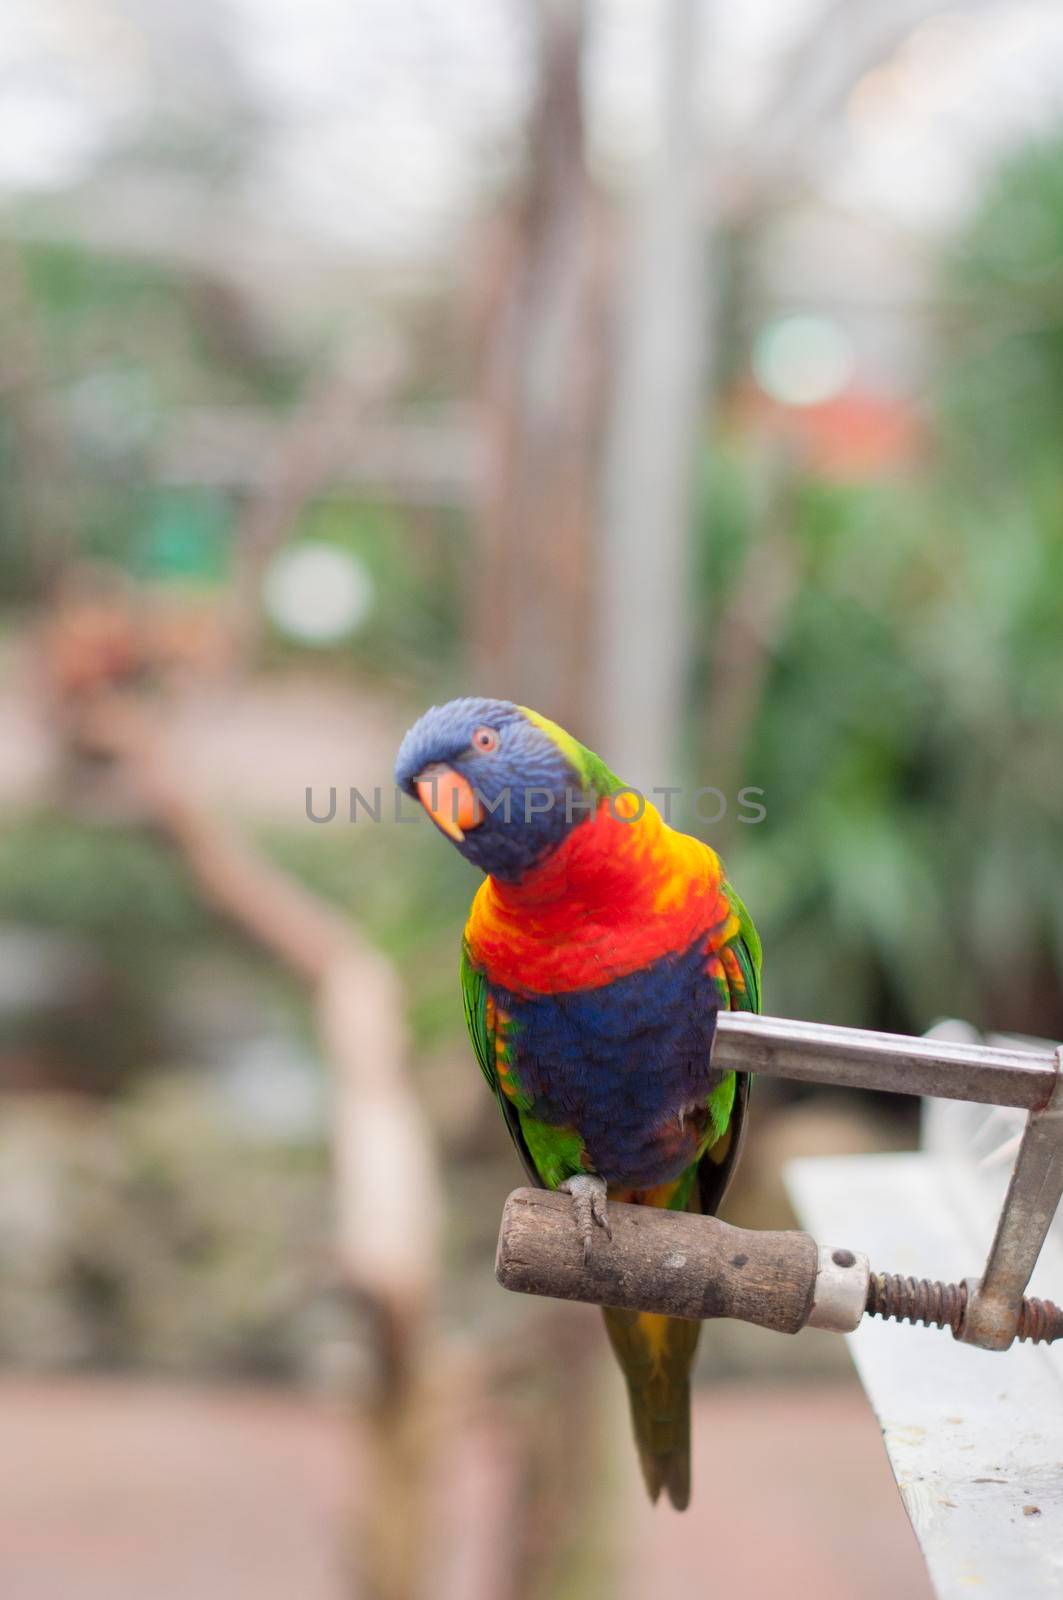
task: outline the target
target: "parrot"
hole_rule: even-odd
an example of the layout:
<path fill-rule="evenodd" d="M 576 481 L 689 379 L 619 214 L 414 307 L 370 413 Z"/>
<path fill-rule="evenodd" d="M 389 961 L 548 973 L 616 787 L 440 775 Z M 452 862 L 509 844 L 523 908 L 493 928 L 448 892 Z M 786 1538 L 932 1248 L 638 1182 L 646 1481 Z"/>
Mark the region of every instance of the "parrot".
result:
<path fill-rule="evenodd" d="M 718 1209 L 738 1157 L 748 1101 L 748 1074 L 712 1068 L 711 1049 L 719 1010 L 760 1011 L 761 943 L 753 923 L 711 846 L 672 827 L 642 794 L 623 785 L 603 760 L 546 716 L 506 700 L 467 696 L 427 710 L 404 736 L 395 762 L 396 785 L 419 803 L 459 852 L 485 875 L 473 898 L 461 945 L 460 982 L 472 1050 L 532 1184 L 570 1195 L 586 1258 L 609 1245 L 607 1199 L 708 1214 Z M 653 1503 L 663 1491 L 678 1511 L 690 1500 L 690 1379 L 701 1323 L 655 1314 L 604 1307 L 607 1336 L 624 1374 L 642 1475 Z"/>

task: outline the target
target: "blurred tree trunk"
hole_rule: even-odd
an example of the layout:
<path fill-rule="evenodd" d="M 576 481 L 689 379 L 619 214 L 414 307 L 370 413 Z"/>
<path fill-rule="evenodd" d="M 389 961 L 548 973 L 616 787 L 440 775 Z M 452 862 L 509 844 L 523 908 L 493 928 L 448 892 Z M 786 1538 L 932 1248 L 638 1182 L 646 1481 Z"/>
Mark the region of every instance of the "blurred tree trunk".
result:
<path fill-rule="evenodd" d="M 486 448 L 479 511 L 480 557 L 471 623 L 478 690 L 515 698 L 578 728 L 586 725 L 590 641 L 588 619 L 600 425 L 603 300 L 603 228 L 585 163 L 581 73 L 584 21 L 583 0 L 541 0 L 537 13 L 541 36 L 541 74 L 530 134 L 530 169 L 519 213 L 494 241 L 487 269 L 480 400 Z"/>
<path fill-rule="evenodd" d="M 702 30 L 702 0 L 666 0 L 661 9 L 662 61 L 657 88 L 660 142 L 635 202 L 617 331 L 616 368 L 604 465 L 604 520 L 596 617 L 595 734 L 623 779 L 644 788 L 672 781 L 679 741 L 689 652 L 688 557 L 693 477 L 699 421 L 708 373 L 708 295 L 710 278 L 705 187 L 696 101 Z"/>
<path fill-rule="evenodd" d="M 826 41 L 819 20 L 794 45 L 755 137 L 728 149 L 717 129 L 703 141 L 698 107 L 707 0 L 663 0 L 656 13 L 660 42 L 657 94 L 659 141 L 633 202 L 618 305 L 607 265 L 610 237 L 585 166 L 581 73 L 586 0 L 533 0 L 542 38 L 539 89 L 529 131 L 529 169 L 522 204 L 481 250 L 481 367 L 479 393 L 484 448 L 479 513 L 478 567 L 472 587 L 473 688 L 532 703 L 591 739 L 626 779 L 643 787 L 673 782 L 682 729 L 693 618 L 689 608 L 691 528 L 699 427 L 717 359 L 716 243 L 730 223 L 769 208 L 801 182 L 809 154 L 859 76 L 893 50 L 934 6 L 934 0 L 905 0 L 886 18 L 871 0 L 833 0 Z M 615 339 L 606 350 L 606 330 L 615 308 Z"/>

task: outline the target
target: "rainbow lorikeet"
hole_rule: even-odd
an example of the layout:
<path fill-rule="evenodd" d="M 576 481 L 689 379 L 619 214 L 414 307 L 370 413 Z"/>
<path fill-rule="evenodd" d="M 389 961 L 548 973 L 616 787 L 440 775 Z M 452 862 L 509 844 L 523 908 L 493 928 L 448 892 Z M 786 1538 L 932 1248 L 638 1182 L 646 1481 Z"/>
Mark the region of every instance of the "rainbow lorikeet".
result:
<path fill-rule="evenodd" d="M 748 1092 L 746 1076 L 712 1069 L 710 1053 L 719 1008 L 759 1010 L 761 948 L 756 930 L 711 847 L 668 826 L 656 808 L 623 786 L 602 760 L 549 720 L 511 702 L 467 697 L 429 710 L 406 734 L 397 757 L 396 782 L 420 802 L 461 853 L 488 875 L 474 897 L 462 947 L 461 978 L 466 1018 L 476 1057 L 532 1182 L 571 1193 L 587 1250 L 607 1247 L 606 1198 L 710 1213 L 718 1207 L 737 1157 Z M 690 1488 L 690 1372 L 701 1325 L 681 1319 L 606 1308 L 607 1333 L 625 1374 L 643 1475 L 654 1501 L 663 1487 L 677 1509 L 688 1505 Z"/>

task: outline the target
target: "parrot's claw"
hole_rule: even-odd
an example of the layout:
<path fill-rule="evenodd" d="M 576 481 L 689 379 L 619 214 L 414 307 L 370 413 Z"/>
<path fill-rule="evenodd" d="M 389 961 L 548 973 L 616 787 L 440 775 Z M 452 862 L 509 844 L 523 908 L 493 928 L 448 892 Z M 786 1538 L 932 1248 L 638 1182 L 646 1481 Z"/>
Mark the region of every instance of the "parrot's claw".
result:
<path fill-rule="evenodd" d="M 612 1239 L 606 1204 L 607 1188 L 605 1181 L 600 1177 L 588 1174 L 577 1174 L 563 1181 L 558 1187 L 572 1197 L 575 1218 L 582 1237 L 585 1264 L 589 1261 L 594 1249 L 596 1225 L 603 1230 L 607 1239 Z"/>

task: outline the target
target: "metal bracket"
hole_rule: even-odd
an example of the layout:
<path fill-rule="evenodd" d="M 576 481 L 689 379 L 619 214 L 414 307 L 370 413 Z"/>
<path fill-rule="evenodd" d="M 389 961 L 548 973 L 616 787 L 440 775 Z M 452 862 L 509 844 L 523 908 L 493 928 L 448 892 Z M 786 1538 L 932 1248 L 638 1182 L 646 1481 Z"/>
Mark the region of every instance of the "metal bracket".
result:
<path fill-rule="evenodd" d="M 958 1336 L 959 1340 L 993 1350 L 1007 1349 L 1017 1336 L 1024 1294 L 1063 1193 L 1063 1046 L 1055 1051 L 1055 1080 L 1046 1105 L 1030 1111 L 982 1278 L 967 1281 L 967 1304 Z"/>
<path fill-rule="evenodd" d="M 963 1304 L 962 1321 L 947 1319 L 961 1341 L 995 1350 L 1007 1349 L 1017 1337 L 1044 1337 L 1037 1302 L 1024 1303 L 1024 1293 L 1063 1193 L 1063 1047 L 1025 1047 L 1001 1039 L 987 1043 L 946 1036 L 941 1029 L 922 1039 L 736 1012 L 724 1012 L 718 1016 L 712 1062 L 717 1066 L 790 1079 L 957 1099 L 1026 1109 L 1027 1122 L 983 1276 L 954 1287 Z M 830 1319 L 830 1280 L 823 1277 L 823 1326 L 844 1326 Z"/>

